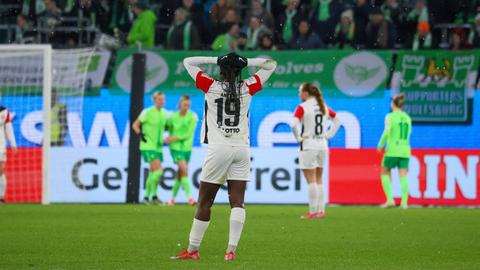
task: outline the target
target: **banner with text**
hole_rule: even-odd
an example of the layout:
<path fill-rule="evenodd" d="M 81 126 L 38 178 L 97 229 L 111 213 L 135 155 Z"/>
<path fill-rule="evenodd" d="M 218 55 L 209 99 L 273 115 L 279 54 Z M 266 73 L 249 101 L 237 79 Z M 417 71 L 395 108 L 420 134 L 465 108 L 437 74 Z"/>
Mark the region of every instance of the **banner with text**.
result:
<path fill-rule="evenodd" d="M 92 149 L 52 148 L 52 155 L 63 162 L 51 162 L 50 197 L 51 202 L 125 202 L 127 177 L 126 169 L 127 149 L 108 149 L 102 148 Z M 445 150 L 415 149 L 410 160 L 408 179 L 410 203 L 416 205 L 480 206 L 480 150 Z M 331 149 L 330 157 L 325 167 L 324 179 L 326 200 L 331 203 L 346 204 L 381 204 L 386 200 L 381 186 L 380 175 L 381 156 L 373 149 Z M 307 203 L 307 184 L 298 167 L 298 150 L 293 148 L 275 148 L 271 149 L 251 148 L 252 166 L 251 180 L 248 184 L 245 201 L 249 203 Z M 159 197 L 165 201 L 170 198 L 172 186 L 175 179 L 175 169 L 167 148 L 165 148 L 164 176 L 159 185 Z M 195 197 L 197 195 L 202 162 L 206 153 L 206 148 L 194 148 L 192 159 L 189 169 Z M 401 195 L 398 174 L 394 169 L 392 176 L 392 185 L 394 197 L 398 201 Z M 224 187 L 218 194 L 216 202 L 224 203 L 228 202 L 228 195 Z M 148 170 L 148 164 L 143 164 L 141 187 L 145 182 L 145 174 Z M 178 202 L 187 202 L 185 197 L 182 193 L 178 198 Z M 144 196 L 141 192 L 140 199 Z"/>
<path fill-rule="evenodd" d="M 437 51 L 420 51 L 416 52 L 406 51 L 401 51 L 398 56 L 395 74 L 392 81 L 392 86 L 401 92 L 405 93 L 407 101 L 405 107 L 405 109 L 410 115 L 414 121 L 435 122 L 461 122 L 467 120 L 468 113 L 467 100 L 469 91 L 474 91 L 477 74 L 480 51 L 451 52 Z"/>
<path fill-rule="evenodd" d="M 391 62 L 391 52 L 329 50 L 327 51 L 293 51 L 271 52 L 241 52 L 245 57 L 261 57 L 275 59 L 278 64 L 273 76 L 268 80 L 267 87 L 276 88 L 297 88 L 302 82 L 312 82 L 320 86 L 327 97 L 351 97 L 382 96 L 381 90 L 385 89 Z M 219 54 L 211 51 L 192 51 L 194 52 L 150 50 L 145 52 L 147 60 L 146 67 L 146 92 L 150 94 L 153 90 L 169 88 L 190 88 L 195 87 L 195 83 L 189 75 L 183 65 L 183 59 L 190 56 L 219 56 Z M 111 92 L 117 94 L 130 93 L 131 80 L 132 56 L 135 50 L 126 49 L 118 51 L 115 70 L 111 80 L 112 87 Z M 203 70 L 214 77 L 219 75 L 219 67 L 215 65 L 206 65 Z M 250 68 L 247 73 L 254 74 L 255 68 Z"/>
<path fill-rule="evenodd" d="M 50 202 L 117 203 L 124 203 L 126 198 L 127 172 L 127 148 L 91 148 L 77 149 L 64 147 L 60 148 L 54 147 L 51 152 L 54 158 L 50 164 L 49 195 Z M 418 205 L 480 206 L 480 150 L 460 150 L 414 149 L 410 160 L 408 177 L 409 185 L 409 203 Z M 373 149 L 331 149 L 324 176 L 325 196 L 330 203 L 339 204 L 382 204 L 385 200 L 380 179 L 381 156 Z M 252 164 L 251 182 L 247 184 L 246 203 L 307 203 L 306 182 L 298 168 L 298 150 L 294 148 L 251 148 Z M 6 197 L 7 202 L 40 202 L 42 187 L 40 169 L 38 175 L 24 170 L 14 170 L 11 166 L 7 166 L 8 185 Z M 173 181 L 175 181 L 175 169 L 167 148 L 165 148 L 164 176 L 159 186 L 159 197 L 165 201 L 170 198 Z M 206 148 L 194 148 L 192 159 L 189 165 L 190 178 L 193 188 L 193 196 L 197 196 L 202 162 L 206 152 Z M 22 154 L 39 155 L 37 161 L 29 166 L 41 167 L 41 151 L 34 152 L 30 149 L 22 148 L 15 156 L 9 151 L 8 158 L 21 158 Z M 392 186 L 395 199 L 399 202 L 401 191 L 397 170 L 392 172 Z M 228 196 L 224 188 L 218 194 L 217 202 L 228 202 Z M 144 186 L 148 164 L 142 163 L 141 187 Z M 20 174 L 28 174 L 30 184 L 27 190 Z M 185 196 L 180 192 L 177 202 L 187 202 Z"/>
<path fill-rule="evenodd" d="M 50 163 L 49 198 L 51 202 L 122 203 L 126 201 L 127 171 L 128 148 L 87 148 L 81 149 L 52 147 L 51 156 L 55 158 Z M 249 203 L 304 203 L 306 199 L 307 186 L 298 167 L 298 150 L 294 148 L 276 148 L 272 149 L 252 148 L 250 152 L 252 160 L 251 180 L 247 185 L 245 200 Z M 161 200 L 168 201 L 171 196 L 171 192 L 176 176 L 176 167 L 173 162 L 167 146 L 165 147 L 163 167 L 164 175 L 158 187 L 159 191 L 158 195 Z M 198 192 L 201 168 L 207 150 L 206 147 L 193 148 L 189 169 L 190 179 L 196 199 Z M 223 186 L 215 201 L 222 203 L 228 203 L 228 192 Z M 141 188 L 145 183 L 149 165 L 142 162 Z M 176 201 L 181 202 L 187 202 L 187 199 L 181 191 Z M 326 187 L 328 187 L 328 165 L 323 177 Z M 325 188 L 325 197 L 328 198 L 328 188 Z M 143 198 L 143 187 L 139 199 Z"/>
<path fill-rule="evenodd" d="M 408 177 L 409 203 L 415 205 L 471 206 L 480 207 L 480 149 L 472 150 L 450 150 L 414 149 L 410 159 Z M 330 203 L 345 204 L 380 204 L 386 201 L 380 179 L 381 157 L 375 149 L 333 149 L 330 155 L 329 193 Z M 392 170 L 392 189 L 395 200 L 399 204 L 401 196 L 401 188 L 397 170 Z"/>

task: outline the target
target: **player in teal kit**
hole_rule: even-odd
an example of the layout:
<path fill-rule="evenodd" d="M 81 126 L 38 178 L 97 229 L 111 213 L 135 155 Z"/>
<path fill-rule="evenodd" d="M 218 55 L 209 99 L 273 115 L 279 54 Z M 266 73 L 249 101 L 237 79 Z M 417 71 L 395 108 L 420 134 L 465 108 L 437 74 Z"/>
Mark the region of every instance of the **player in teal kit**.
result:
<path fill-rule="evenodd" d="M 144 109 L 140 115 L 135 121 L 132 126 L 135 133 L 139 135 L 141 140 L 140 145 L 141 154 L 145 161 L 150 165 L 148 178 L 145 184 L 144 193 L 144 202 L 149 204 L 150 194 L 152 197 L 152 202 L 155 204 L 161 204 L 161 202 L 157 196 L 157 188 L 163 174 L 161 162 L 163 162 L 163 155 L 162 151 L 163 143 L 163 135 L 168 119 L 168 115 L 166 111 L 163 107 L 165 104 L 165 97 L 163 93 L 159 92 L 155 92 L 152 97 L 154 104 L 154 106 Z"/>
<path fill-rule="evenodd" d="M 402 110 L 405 103 L 405 97 L 402 93 L 394 97 L 391 102 L 392 112 L 387 115 L 385 121 L 385 128 L 377 147 L 378 151 L 381 153 L 386 142 L 385 153 L 382 162 L 382 167 L 381 178 L 382 184 L 387 200 L 383 207 L 391 207 L 395 205 L 392 194 L 390 174 L 392 169 L 396 167 L 399 169 L 402 196 L 401 203 L 401 207 L 404 209 L 408 208 L 408 181 L 407 177 L 409 160 L 411 153 L 410 145 L 409 141 L 412 127 L 411 119 L 408 114 Z"/>
<path fill-rule="evenodd" d="M 198 117 L 194 112 L 190 110 L 191 102 L 189 96 L 184 95 L 181 98 L 178 112 L 173 113 L 169 120 L 168 124 L 170 136 L 165 141 L 170 144 L 170 150 L 174 163 L 178 165 L 177 179 L 173 187 L 172 197 L 169 202 L 170 207 L 171 206 L 175 205 L 175 199 L 181 186 L 182 187 L 190 205 L 195 205 L 196 201 L 192 198 L 187 166 L 190 159 L 192 148 L 195 129 L 198 121 Z"/>

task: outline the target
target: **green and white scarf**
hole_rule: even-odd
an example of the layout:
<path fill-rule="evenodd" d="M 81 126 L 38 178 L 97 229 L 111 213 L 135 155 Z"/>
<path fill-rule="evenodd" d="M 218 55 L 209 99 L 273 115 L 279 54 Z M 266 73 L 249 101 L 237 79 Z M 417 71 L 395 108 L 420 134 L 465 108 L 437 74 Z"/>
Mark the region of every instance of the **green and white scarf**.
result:
<path fill-rule="evenodd" d="M 287 10 L 286 13 L 286 20 L 283 29 L 283 39 L 285 43 L 287 43 L 292 39 L 293 35 L 293 17 L 295 16 L 297 12 L 296 10 L 290 11 Z"/>
<path fill-rule="evenodd" d="M 191 25 L 192 25 L 191 21 L 187 21 L 189 22 L 186 22 L 183 31 L 183 50 L 189 50 L 191 45 Z M 168 31 L 167 36 L 167 44 L 169 44 L 171 40 L 171 37 L 172 33 L 176 27 L 180 27 L 178 26 L 172 25 Z"/>
<path fill-rule="evenodd" d="M 431 48 L 432 44 L 432 36 L 430 33 L 424 38 L 423 47 L 426 48 Z M 413 42 L 412 50 L 415 51 L 419 49 L 420 45 L 420 39 L 418 35 L 419 34 L 415 34 L 415 36 Z"/>
<path fill-rule="evenodd" d="M 333 1 L 331 0 L 319 0 L 318 21 L 325 21 L 329 19 L 331 15 L 330 12 L 330 3 Z"/>
<path fill-rule="evenodd" d="M 248 38 L 247 44 L 247 48 L 251 49 L 255 49 L 257 48 L 258 38 L 260 31 L 260 27 L 252 31 L 252 29 L 250 28 L 248 28 L 247 33 L 247 40 Z"/>

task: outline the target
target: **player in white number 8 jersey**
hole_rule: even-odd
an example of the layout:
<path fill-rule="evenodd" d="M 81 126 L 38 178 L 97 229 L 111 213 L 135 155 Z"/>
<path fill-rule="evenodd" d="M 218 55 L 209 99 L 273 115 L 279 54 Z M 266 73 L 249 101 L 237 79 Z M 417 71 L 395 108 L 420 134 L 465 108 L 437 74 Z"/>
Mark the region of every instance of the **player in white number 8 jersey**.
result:
<path fill-rule="evenodd" d="M 210 221 L 210 209 L 214 201 L 217 191 L 227 180 L 230 205 L 231 206 L 229 242 L 224 260 L 235 260 L 235 250 L 240 238 L 245 220 L 244 198 L 246 183 L 250 179 L 249 124 L 249 108 L 252 96 L 261 90 L 263 85 L 271 75 L 276 67 L 276 61 L 258 58 L 248 59 L 233 53 L 219 57 L 189 57 L 184 60 L 184 64 L 189 74 L 195 81 L 197 87 L 205 93 L 205 108 L 201 136 L 201 142 L 208 145 L 208 151 L 202 169 L 197 210 L 193 222 L 189 238 L 189 248 L 171 259 L 199 259 L 198 249 Z M 198 67 L 203 64 L 219 64 L 221 79 L 216 80 L 207 75 Z M 241 77 L 241 70 L 247 66 L 261 67 L 253 76 L 243 81 Z"/>
<path fill-rule="evenodd" d="M 304 219 L 321 218 L 325 215 L 325 206 L 323 192 L 323 185 L 322 180 L 324 163 L 328 153 L 328 144 L 327 140 L 333 137 L 340 126 L 340 122 L 336 116 L 336 113 L 325 104 L 321 91 L 315 86 L 310 83 L 303 83 L 299 89 L 299 97 L 303 102 L 296 108 L 291 126 L 293 134 L 300 145 L 299 166 L 303 172 L 308 184 L 309 213 L 303 216 Z M 328 132 L 326 129 L 326 121 L 328 117 L 332 120 L 332 124 Z M 298 126 L 301 122 L 301 133 L 298 132 Z"/>

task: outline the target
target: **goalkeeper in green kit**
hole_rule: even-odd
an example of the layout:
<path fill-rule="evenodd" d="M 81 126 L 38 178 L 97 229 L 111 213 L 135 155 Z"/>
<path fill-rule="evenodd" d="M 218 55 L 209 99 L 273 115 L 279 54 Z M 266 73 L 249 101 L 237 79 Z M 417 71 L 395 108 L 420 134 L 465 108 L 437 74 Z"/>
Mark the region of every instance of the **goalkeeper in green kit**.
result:
<path fill-rule="evenodd" d="M 157 198 L 157 189 L 163 173 L 162 169 L 163 155 L 162 151 L 163 143 L 163 136 L 168 120 L 168 115 L 166 111 L 163 107 L 165 104 L 165 97 L 163 93 L 156 91 L 152 97 L 155 106 L 144 109 L 132 125 L 132 127 L 135 133 L 140 136 L 140 148 L 142 156 L 145 162 L 149 163 L 149 174 L 144 189 L 144 203 L 150 204 L 149 198 L 152 196 L 152 203 L 157 204 L 163 203 Z"/>
<path fill-rule="evenodd" d="M 392 194 L 391 181 L 390 177 L 392 168 L 398 167 L 401 187 L 401 208 L 406 209 L 408 208 L 408 179 L 407 179 L 409 160 L 411 153 L 410 145 L 409 141 L 412 127 L 411 120 L 408 114 L 403 111 L 403 107 L 405 103 L 405 96 L 402 94 L 394 96 L 391 102 L 392 112 L 388 114 L 385 119 L 385 128 L 377 147 L 379 153 L 381 153 L 386 142 L 386 147 L 382 162 L 381 177 L 382 184 L 386 197 L 386 202 L 382 207 L 391 207 L 395 206 Z"/>
<path fill-rule="evenodd" d="M 174 162 L 178 165 L 177 179 L 173 187 L 172 199 L 169 201 L 169 205 L 173 206 L 180 187 L 182 187 L 190 205 L 195 205 L 196 201 L 192 198 L 190 184 L 188 176 L 188 164 L 191 154 L 195 129 L 198 119 L 197 115 L 190 110 L 191 102 L 189 96 L 185 95 L 181 97 L 179 105 L 179 111 L 172 114 L 169 120 L 168 127 L 170 136 L 165 141 L 170 144 L 170 151 Z"/>

